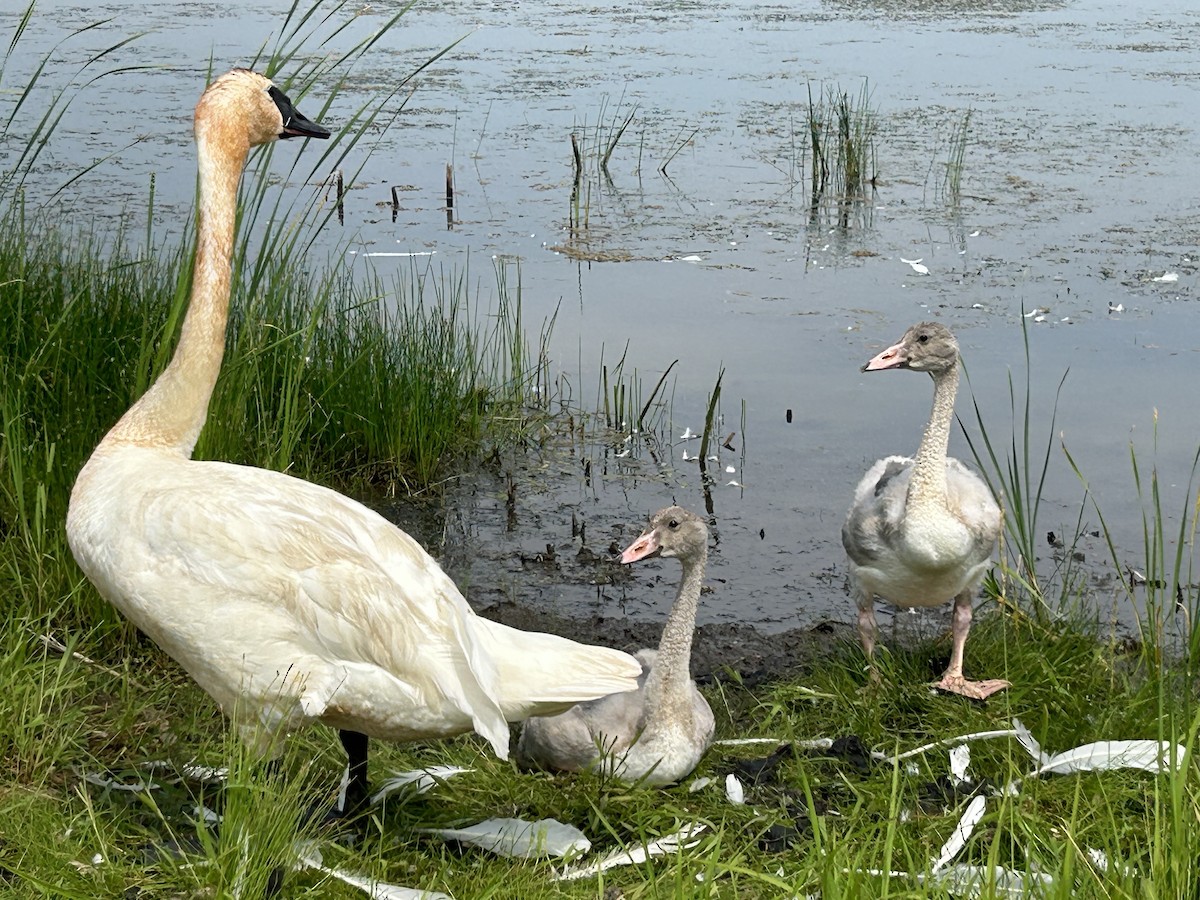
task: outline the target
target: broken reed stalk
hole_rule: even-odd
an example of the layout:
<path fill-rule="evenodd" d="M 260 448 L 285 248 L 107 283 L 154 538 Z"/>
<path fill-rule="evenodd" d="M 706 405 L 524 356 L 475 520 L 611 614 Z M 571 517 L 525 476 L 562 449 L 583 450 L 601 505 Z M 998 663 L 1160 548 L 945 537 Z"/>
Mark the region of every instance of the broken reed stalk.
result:
<path fill-rule="evenodd" d="M 660 174 L 667 175 L 667 169 L 669 165 L 673 160 L 695 136 L 698 132 L 700 126 L 698 125 L 688 134 L 689 135 L 677 144 L 669 154 L 659 168 Z M 682 133 L 685 126 L 681 126 L 680 133 Z"/>
<path fill-rule="evenodd" d="M 679 361 L 677 358 L 667 368 L 662 374 L 655 386 L 650 396 L 640 410 L 637 423 L 639 431 L 644 431 L 644 421 L 647 413 L 662 388 L 665 381 L 670 372 Z"/>
<path fill-rule="evenodd" d="M 612 428 L 612 417 L 609 398 L 609 384 L 608 369 L 607 365 L 603 365 L 601 374 L 602 376 L 602 383 L 601 388 L 602 392 L 604 413 L 606 426 Z"/>
<path fill-rule="evenodd" d="M 583 171 L 582 152 L 579 146 L 576 134 L 573 131 L 570 136 L 574 165 L 574 182 L 577 189 L 583 178 Z"/>
<path fill-rule="evenodd" d="M 723 366 L 719 372 L 713 391 L 709 399 L 699 453 L 699 464 L 703 479 L 707 481 L 711 478 L 707 471 L 707 465 L 708 449 L 713 438 L 713 430 L 715 423 L 716 412 L 719 402 L 724 371 Z"/>
<path fill-rule="evenodd" d="M 583 164 L 582 153 L 576 133 L 572 131 L 570 136 L 574 168 L 574 178 L 570 201 L 570 215 L 571 231 L 573 232 L 581 226 L 579 210 L 581 197 L 581 189 L 583 181 Z"/>
<path fill-rule="evenodd" d="M 340 168 L 332 172 L 324 181 L 325 193 L 324 198 L 327 202 L 330 186 L 335 190 L 335 203 L 339 224 L 344 224 L 344 206 L 343 202 L 345 191 L 343 173 Z"/>
<path fill-rule="evenodd" d="M 629 115 L 617 131 L 608 145 L 601 162 L 601 169 L 608 175 L 608 163 L 619 141 L 628 127 L 631 123 L 637 111 L 636 107 Z"/>
<path fill-rule="evenodd" d="M 447 230 L 453 229 L 454 208 L 453 165 L 448 163 L 446 166 L 445 185 Z"/>

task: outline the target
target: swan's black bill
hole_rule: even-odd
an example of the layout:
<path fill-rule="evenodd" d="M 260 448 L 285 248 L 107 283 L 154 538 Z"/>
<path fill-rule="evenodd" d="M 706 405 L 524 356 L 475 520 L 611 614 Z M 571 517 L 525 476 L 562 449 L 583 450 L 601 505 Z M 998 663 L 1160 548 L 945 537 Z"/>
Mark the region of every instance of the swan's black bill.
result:
<path fill-rule="evenodd" d="M 270 95 L 279 110 L 283 120 L 283 127 L 279 138 L 284 139 L 294 137 L 299 137 L 325 139 L 330 136 L 330 131 L 306 118 L 296 109 L 289 98 L 276 87 L 272 86 L 269 90 Z"/>

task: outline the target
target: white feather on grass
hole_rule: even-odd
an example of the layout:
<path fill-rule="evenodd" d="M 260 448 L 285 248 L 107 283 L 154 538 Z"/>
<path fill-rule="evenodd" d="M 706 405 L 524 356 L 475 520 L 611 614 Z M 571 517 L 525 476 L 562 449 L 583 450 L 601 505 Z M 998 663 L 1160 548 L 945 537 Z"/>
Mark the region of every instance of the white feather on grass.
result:
<path fill-rule="evenodd" d="M 956 897 L 966 897 L 1013 898 L 1019 900 L 1040 896 L 1045 888 L 1053 887 L 1054 881 L 1052 875 L 1041 873 L 1030 873 L 997 866 L 992 867 L 963 864 L 955 864 L 931 874 L 873 869 L 859 870 L 842 870 L 848 873 L 852 871 L 878 877 L 885 876 L 900 879 L 911 879 L 917 883 L 933 885 Z"/>
<path fill-rule="evenodd" d="M 982 818 L 986 810 L 986 798 L 979 795 L 972 798 L 950 837 L 943 846 L 936 860 L 932 863 L 930 871 L 935 873 L 947 866 L 966 844 L 975 827 Z"/>
<path fill-rule="evenodd" d="M 745 795 L 744 788 L 742 784 L 735 774 L 730 773 L 726 776 L 725 785 L 726 796 L 730 803 L 734 805 L 744 805 L 745 801 Z"/>
<path fill-rule="evenodd" d="M 872 752 L 872 758 L 891 761 L 901 761 L 941 747 L 952 747 L 974 741 L 1004 737 L 1019 737 L 1015 729 L 1004 729 L 979 732 L 948 738 L 925 744 L 893 756 Z"/>
<path fill-rule="evenodd" d="M 455 840 L 485 849 L 502 856 L 532 859 L 545 857 L 574 858 L 590 850 L 591 842 L 577 827 L 551 819 L 544 819 L 533 822 L 512 818 L 493 818 L 469 826 L 441 829 L 428 828 L 416 829 L 422 833 L 435 834 L 447 840 Z"/>
<path fill-rule="evenodd" d="M 138 793 L 160 789 L 160 785 L 152 780 L 143 780 L 127 783 L 95 773 L 82 773 L 80 778 L 89 783 L 110 790 L 132 793 Z"/>
<path fill-rule="evenodd" d="M 764 738 L 750 738 L 722 739 L 713 742 L 713 746 L 745 746 L 759 744 L 773 744 L 778 745 L 783 743 L 782 739 L 762 737 Z M 832 746 L 832 740 L 828 743 Z"/>
<path fill-rule="evenodd" d="M 640 864 L 652 857 L 672 854 L 680 850 L 689 849 L 700 841 L 699 835 L 708 827 L 701 823 L 693 822 L 685 825 L 676 832 L 646 844 L 626 849 L 615 850 L 599 860 L 586 866 L 572 868 L 568 867 L 554 877 L 559 881 L 574 880 L 591 877 L 601 872 L 615 867 Z"/>
<path fill-rule="evenodd" d="M 392 777 L 384 781 L 370 798 L 370 805 L 377 805 L 394 792 L 403 790 L 405 799 L 424 793 L 440 783 L 456 775 L 474 771 L 475 769 L 457 766 L 439 765 L 421 769 L 398 772 L 393 771 Z"/>
<path fill-rule="evenodd" d="M 953 784 L 960 785 L 968 781 L 968 770 L 970 765 L 971 753 L 969 744 L 964 744 L 951 748 L 949 755 L 950 778 Z"/>
<path fill-rule="evenodd" d="M 318 848 L 311 843 L 297 845 L 298 859 L 298 866 L 313 869 L 364 892 L 374 900 L 455 900 L 451 895 L 435 891 L 409 888 L 377 880 L 359 874 L 325 866 Z"/>
<path fill-rule="evenodd" d="M 219 767 L 207 766 L 194 763 L 186 763 L 178 768 L 178 774 L 185 779 L 206 784 L 225 783 L 228 779 L 229 767 Z M 175 764 L 165 760 L 153 760 L 143 765 L 152 772 L 166 771 L 173 772 L 176 768 Z"/>
<path fill-rule="evenodd" d="M 1039 896 L 1044 889 L 1051 887 L 1054 883 L 1053 877 L 1044 873 L 1032 873 L 1012 870 L 997 866 L 991 867 L 958 864 L 945 869 L 928 879 L 954 896 L 980 897 L 985 896 L 998 898 L 1026 898 Z"/>
<path fill-rule="evenodd" d="M 1042 765 L 1051 758 L 1043 750 L 1026 726 L 1020 720 L 1013 718 L 1012 723 L 1017 739 L 1035 761 Z"/>
<path fill-rule="evenodd" d="M 1161 773 L 1183 765 L 1186 751 L 1184 747 L 1164 742 L 1143 739 L 1136 740 L 1100 741 L 1087 744 L 1051 756 L 1025 778 L 1030 778 L 1045 774 L 1065 774 L 1088 771 L 1105 771 L 1126 768 L 1134 768 L 1156 773 Z M 1016 794 L 1023 779 L 1016 779 L 1006 786 L 1004 793 L 1010 795 Z"/>

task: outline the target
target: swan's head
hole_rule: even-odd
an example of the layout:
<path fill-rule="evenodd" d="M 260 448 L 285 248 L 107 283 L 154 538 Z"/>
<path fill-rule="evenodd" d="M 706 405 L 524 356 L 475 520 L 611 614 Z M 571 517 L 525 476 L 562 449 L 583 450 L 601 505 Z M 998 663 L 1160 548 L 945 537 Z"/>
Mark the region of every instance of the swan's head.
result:
<path fill-rule="evenodd" d="M 628 563 L 657 556 L 670 557 L 687 557 L 707 552 L 708 529 L 703 519 L 688 510 L 674 506 L 659 511 L 653 515 L 646 531 L 621 554 L 621 563 Z"/>
<path fill-rule="evenodd" d="M 953 370 L 957 365 L 959 348 L 956 340 L 948 328 L 937 322 L 922 322 L 910 327 L 899 341 L 871 359 L 862 368 L 862 372 L 905 368 L 929 373 L 935 377 Z"/>
<path fill-rule="evenodd" d="M 215 139 L 235 146 L 247 148 L 280 139 L 298 137 L 329 138 L 330 132 L 299 113 L 289 98 L 266 77 L 246 69 L 235 69 L 214 80 L 200 98 L 195 111 L 195 125 L 197 138 Z"/>

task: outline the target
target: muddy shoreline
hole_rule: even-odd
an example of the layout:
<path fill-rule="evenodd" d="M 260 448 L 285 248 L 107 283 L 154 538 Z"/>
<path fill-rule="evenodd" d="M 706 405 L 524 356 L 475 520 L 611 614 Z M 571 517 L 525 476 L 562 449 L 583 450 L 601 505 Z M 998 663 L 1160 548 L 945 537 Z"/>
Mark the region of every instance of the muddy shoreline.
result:
<path fill-rule="evenodd" d="M 827 660 L 858 644 L 855 632 L 850 624 L 826 621 L 809 628 L 798 628 L 771 634 L 761 632 L 750 625 L 713 623 L 699 626 L 695 633 L 692 655 L 692 673 L 698 683 L 707 684 L 732 678 L 734 674 L 747 687 L 785 678 L 801 677 L 812 671 L 815 663 Z M 583 618 L 566 618 L 509 601 L 503 601 L 478 609 L 480 616 L 523 630 L 548 632 L 585 643 L 601 644 L 629 652 L 657 645 L 662 628 L 662 623 L 637 621 L 619 617 L 594 616 Z"/>

